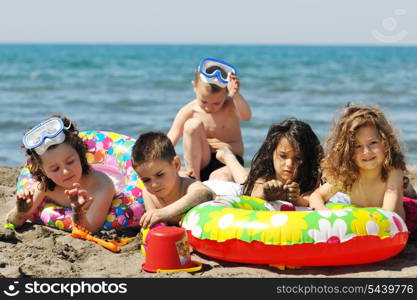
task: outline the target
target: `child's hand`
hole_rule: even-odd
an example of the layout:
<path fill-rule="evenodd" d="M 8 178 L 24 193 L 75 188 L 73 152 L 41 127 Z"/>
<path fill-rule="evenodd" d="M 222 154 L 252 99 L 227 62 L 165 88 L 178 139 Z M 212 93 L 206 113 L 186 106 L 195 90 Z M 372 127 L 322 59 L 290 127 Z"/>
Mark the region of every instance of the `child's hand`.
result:
<path fill-rule="evenodd" d="M 33 205 L 34 189 L 30 188 L 30 189 L 23 188 L 23 189 L 16 193 L 16 202 L 17 212 L 21 214 L 29 211 Z"/>
<path fill-rule="evenodd" d="M 228 87 L 229 96 L 233 98 L 239 91 L 240 87 L 240 81 L 238 77 L 238 76 L 233 73 L 229 73 L 228 76 L 228 82 L 227 89 Z"/>
<path fill-rule="evenodd" d="M 186 171 L 185 172 L 185 176 L 187 176 L 187 177 L 195 179 L 196 177 L 194 171 L 195 170 L 188 170 Z"/>
<path fill-rule="evenodd" d="M 139 223 L 142 228 L 147 228 L 152 226 L 163 221 L 167 220 L 168 216 L 166 215 L 165 211 L 162 207 L 161 209 L 151 209 L 145 212 L 142 216 Z"/>
<path fill-rule="evenodd" d="M 296 202 L 299 199 L 300 195 L 300 188 L 298 183 L 296 182 L 292 182 L 289 180 L 285 183 L 284 187 L 284 191 L 285 190 L 287 194 L 286 201 L 292 202 Z"/>
<path fill-rule="evenodd" d="M 85 214 L 87 207 L 94 199 L 93 197 L 89 197 L 86 190 L 82 189 L 80 189 L 80 184 L 78 183 L 74 183 L 73 185 L 73 189 L 63 191 L 69 198 L 71 202 L 71 209 L 72 207 L 74 221 L 78 221 L 79 217 Z"/>
<path fill-rule="evenodd" d="M 228 155 L 234 155 L 232 151 L 231 152 L 231 147 L 229 144 L 225 143 L 219 143 L 219 144 L 215 146 L 219 148 L 215 148 L 213 147 L 214 150 L 216 150 L 216 159 L 225 164 L 225 157 Z"/>
<path fill-rule="evenodd" d="M 207 138 L 207 142 L 209 145 L 210 151 L 213 152 L 214 152 L 221 148 L 226 146 L 226 148 L 228 144 L 227 144 L 220 140 L 216 138 Z"/>
<path fill-rule="evenodd" d="M 286 192 L 284 189 L 284 184 L 278 180 L 271 180 L 264 183 L 263 184 L 263 188 L 264 200 L 268 201 L 283 200 L 287 200 L 286 197 Z"/>

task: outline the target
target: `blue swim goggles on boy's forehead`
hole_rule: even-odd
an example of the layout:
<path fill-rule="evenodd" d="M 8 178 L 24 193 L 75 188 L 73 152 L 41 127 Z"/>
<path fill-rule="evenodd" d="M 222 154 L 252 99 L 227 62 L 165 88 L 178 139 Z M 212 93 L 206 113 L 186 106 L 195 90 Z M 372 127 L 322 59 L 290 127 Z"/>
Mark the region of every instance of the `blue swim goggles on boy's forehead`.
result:
<path fill-rule="evenodd" d="M 231 64 L 221 60 L 213 58 L 204 58 L 200 63 L 198 69 L 200 73 L 200 77 L 203 81 L 207 83 L 214 84 L 222 88 L 226 87 L 228 83 L 228 74 L 231 73 L 237 74 L 236 68 Z"/>
<path fill-rule="evenodd" d="M 25 134 L 23 138 L 23 143 L 26 149 L 34 149 L 38 155 L 42 155 L 50 146 L 63 143 L 65 140 L 65 133 L 62 131 L 65 129 L 69 129 L 71 122 L 68 127 L 65 127 L 62 120 L 59 118 L 54 117 L 47 120 L 37 125 Z"/>

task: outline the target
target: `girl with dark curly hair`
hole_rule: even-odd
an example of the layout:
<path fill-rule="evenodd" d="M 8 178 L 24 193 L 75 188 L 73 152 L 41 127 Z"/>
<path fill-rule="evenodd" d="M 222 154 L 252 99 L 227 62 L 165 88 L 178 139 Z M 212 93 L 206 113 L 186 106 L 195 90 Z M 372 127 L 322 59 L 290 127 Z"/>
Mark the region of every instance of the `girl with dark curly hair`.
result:
<path fill-rule="evenodd" d="M 323 155 L 323 151 L 319 140 L 316 135 L 308 124 L 304 122 L 293 118 L 289 118 L 277 124 L 272 124 L 264 141 L 252 160 L 249 172 L 238 164 L 233 157 L 226 146 L 217 151 L 217 158 L 224 161 L 231 171 L 234 179 L 238 183 L 243 183 L 243 194 L 267 200 L 267 201 L 284 200 L 292 202 L 296 205 L 301 206 L 309 206 L 309 195 L 319 186 L 321 173 L 320 170 L 320 161 Z"/>
<path fill-rule="evenodd" d="M 62 206 L 71 207 L 73 212 L 73 221 L 90 231 L 94 232 L 101 228 L 103 224 L 112 200 L 116 193 L 113 182 L 106 174 L 91 169 L 86 158 L 87 146 L 79 136 L 75 123 L 63 116 L 53 115 L 43 122 L 29 130 L 24 136 L 23 143 L 28 159 L 29 170 L 35 182 L 17 192 L 16 207 L 7 215 L 7 222 L 19 227 L 23 225 L 28 218 L 30 218 L 46 197 Z"/>

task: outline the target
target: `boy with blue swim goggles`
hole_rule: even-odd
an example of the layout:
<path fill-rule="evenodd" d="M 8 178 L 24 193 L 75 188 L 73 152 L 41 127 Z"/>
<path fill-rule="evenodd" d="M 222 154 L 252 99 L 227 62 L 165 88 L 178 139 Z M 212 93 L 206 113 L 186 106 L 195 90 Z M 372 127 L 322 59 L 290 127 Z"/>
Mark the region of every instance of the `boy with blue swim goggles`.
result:
<path fill-rule="evenodd" d="M 65 128 L 63 121 L 59 118 L 54 117 L 47 120 L 39 124 L 30 130 L 24 135 L 23 139 L 23 143 L 26 149 L 34 149 L 38 155 L 43 155 L 50 146 L 63 143 L 65 140 L 65 135 L 64 130 L 68 130 L 71 126 L 71 123 Z"/>
<path fill-rule="evenodd" d="M 205 82 L 210 84 L 214 84 L 222 88 L 226 87 L 228 83 L 228 76 L 231 72 L 237 75 L 237 71 L 235 67 L 231 64 L 227 62 L 218 59 L 212 58 L 204 58 L 200 63 L 198 69 L 200 73 L 200 78 Z"/>

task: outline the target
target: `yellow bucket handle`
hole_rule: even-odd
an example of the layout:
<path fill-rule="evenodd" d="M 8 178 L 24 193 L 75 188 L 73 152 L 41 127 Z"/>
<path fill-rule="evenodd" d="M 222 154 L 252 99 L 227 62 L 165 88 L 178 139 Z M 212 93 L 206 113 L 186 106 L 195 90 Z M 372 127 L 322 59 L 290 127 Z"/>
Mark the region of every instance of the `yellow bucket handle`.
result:
<path fill-rule="evenodd" d="M 202 268 L 202 264 L 201 263 L 197 263 L 198 265 L 194 267 L 190 268 L 182 269 L 175 269 L 169 270 L 157 269 L 156 273 L 161 273 L 178 272 L 193 272 L 198 271 Z M 196 263 L 195 261 L 194 263 Z"/>

